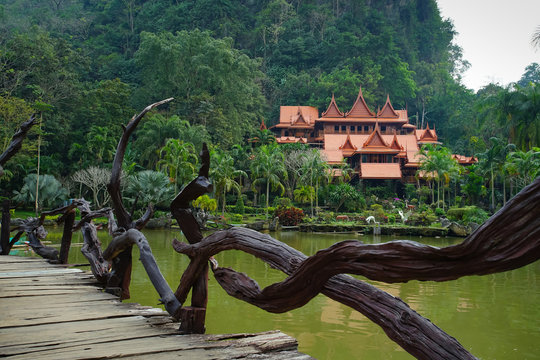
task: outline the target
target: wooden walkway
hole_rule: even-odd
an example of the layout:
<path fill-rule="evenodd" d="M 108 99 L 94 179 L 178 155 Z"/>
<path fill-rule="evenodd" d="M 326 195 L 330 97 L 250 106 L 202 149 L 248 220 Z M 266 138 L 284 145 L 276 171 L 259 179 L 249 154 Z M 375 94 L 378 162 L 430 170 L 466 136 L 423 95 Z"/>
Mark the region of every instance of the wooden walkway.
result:
<path fill-rule="evenodd" d="M 173 323 L 167 313 L 158 309 L 120 302 L 112 295 L 105 293 L 98 288 L 92 275 L 78 269 L 49 264 L 41 259 L 6 256 L 0 256 L 0 356 L 16 359 L 105 359 L 123 358 L 134 359 L 190 359 L 286 359 L 304 360 L 312 357 L 297 352 L 297 343 L 295 339 L 278 331 L 253 334 L 211 335 L 178 335 L 178 323 Z"/>

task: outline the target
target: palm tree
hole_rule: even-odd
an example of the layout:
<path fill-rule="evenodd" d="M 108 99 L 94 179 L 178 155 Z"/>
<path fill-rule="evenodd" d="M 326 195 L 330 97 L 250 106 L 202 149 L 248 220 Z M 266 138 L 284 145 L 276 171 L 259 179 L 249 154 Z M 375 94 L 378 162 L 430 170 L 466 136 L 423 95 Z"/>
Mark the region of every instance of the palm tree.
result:
<path fill-rule="evenodd" d="M 456 172 L 457 161 L 451 157 L 450 149 L 440 146 L 436 146 L 429 144 L 425 144 L 420 151 L 421 159 L 421 165 L 419 171 L 425 172 L 428 180 L 435 179 L 437 183 L 437 207 L 441 199 L 441 184 L 443 185 L 442 198 L 442 205 L 444 210 L 445 204 L 445 187 L 450 181 L 452 176 L 454 176 Z M 432 189 L 432 204 L 434 199 L 433 188 Z"/>
<path fill-rule="evenodd" d="M 491 203 L 490 208 L 493 212 L 495 208 L 495 192 L 494 188 L 495 176 L 497 173 L 497 169 L 504 163 L 502 155 L 504 151 L 505 147 L 504 142 L 498 138 L 492 137 L 490 140 L 491 146 L 485 151 L 481 153 L 477 154 L 479 161 L 479 170 L 485 174 L 489 174 L 490 178 L 491 199 Z"/>
<path fill-rule="evenodd" d="M 126 191 L 127 197 L 133 201 L 134 208 L 139 201 L 144 205 L 152 203 L 152 204 L 169 203 L 172 199 L 175 193 L 171 187 L 167 175 L 157 171 L 145 170 L 129 177 Z"/>
<path fill-rule="evenodd" d="M 39 175 L 39 185 L 38 185 L 38 178 L 37 174 L 30 174 L 25 177 L 23 181 L 23 185 L 20 191 L 14 191 L 14 200 L 27 204 L 34 204 L 36 200 L 36 188 L 39 186 L 38 190 L 39 196 L 37 208 L 36 210 L 40 211 L 45 207 L 49 207 L 56 206 L 68 197 L 68 192 L 53 175 Z"/>
<path fill-rule="evenodd" d="M 198 159 L 193 144 L 189 143 L 185 143 L 176 139 L 169 139 L 163 147 L 159 150 L 160 159 L 157 164 L 157 169 L 164 171 L 168 174 L 171 182 L 174 183 L 174 192 L 177 193 L 177 185 L 190 181 L 195 175 L 197 171 L 196 167 L 198 163 Z"/>
<path fill-rule="evenodd" d="M 189 123 L 185 120 L 181 120 L 178 116 L 173 116 L 168 118 L 160 114 L 154 114 L 145 121 L 136 133 L 137 137 L 134 143 L 134 148 L 140 155 L 140 159 L 143 165 L 151 168 L 155 167 L 159 159 L 157 155 L 159 154 L 159 150 L 166 144 L 167 140 L 172 138 L 179 139 L 180 137 L 181 129 L 189 127 Z"/>
<path fill-rule="evenodd" d="M 538 26 L 534 32 L 532 36 L 531 41 L 532 45 L 537 48 L 540 49 L 540 26 Z"/>
<path fill-rule="evenodd" d="M 211 159 L 212 165 L 210 173 L 210 177 L 213 181 L 217 198 L 222 197 L 222 216 L 225 212 L 226 198 L 226 193 L 232 189 L 236 190 L 240 195 L 241 191 L 241 184 L 235 180 L 238 178 L 247 177 L 246 172 L 235 168 L 233 158 L 227 153 L 215 150 L 211 152 L 212 161 Z"/>
<path fill-rule="evenodd" d="M 254 136 L 252 137 L 251 142 L 255 144 L 256 146 L 269 145 L 276 143 L 276 139 L 272 132 L 270 130 L 266 129 L 257 129 L 255 132 Z"/>
<path fill-rule="evenodd" d="M 281 190 L 281 194 L 283 194 L 285 190 L 281 180 L 287 177 L 287 173 L 284 164 L 284 155 L 276 144 L 272 145 L 264 145 L 258 148 L 251 166 L 252 175 L 253 181 L 252 185 L 255 190 L 258 184 L 266 184 L 266 217 L 268 217 L 268 209 L 269 203 L 270 187 L 274 190 Z"/>
<path fill-rule="evenodd" d="M 112 161 L 114 155 L 116 150 L 117 141 L 116 137 L 109 128 L 105 127 L 96 126 L 92 126 L 87 136 L 87 146 L 88 150 L 94 154 L 99 163 L 106 161 Z"/>
<path fill-rule="evenodd" d="M 300 186 L 300 187 L 294 190 L 294 200 L 302 204 L 308 203 L 313 197 L 315 191 L 313 187 L 311 186 Z"/>
<path fill-rule="evenodd" d="M 507 158 L 506 169 L 516 180 L 518 189 L 519 189 L 531 183 L 536 177 L 540 175 L 540 148 L 534 148 L 527 152 L 519 151 L 510 153 Z"/>
<path fill-rule="evenodd" d="M 318 191 L 320 183 L 327 183 L 331 176 L 331 170 L 327 162 L 323 159 L 319 150 L 315 149 L 311 149 L 310 151 L 306 153 L 304 163 L 302 167 L 302 172 L 301 179 L 304 181 L 309 182 L 310 186 L 315 188 L 315 192 L 316 208 L 318 208 Z M 313 204 L 313 195 L 311 201 L 311 216 L 314 217 Z"/>

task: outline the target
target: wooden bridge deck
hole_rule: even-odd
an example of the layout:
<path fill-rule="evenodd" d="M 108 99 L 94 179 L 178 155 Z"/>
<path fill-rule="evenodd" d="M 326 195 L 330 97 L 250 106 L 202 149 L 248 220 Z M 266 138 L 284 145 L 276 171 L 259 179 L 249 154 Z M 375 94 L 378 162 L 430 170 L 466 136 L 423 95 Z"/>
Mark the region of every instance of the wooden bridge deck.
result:
<path fill-rule="evenodd" d="M 151 356 L 152 360 L 165 359 L 312 359 L 307 355 L 298 353 L 296 339 L 277 331 L 252 334 L 206 335 L 180 335 L 177 330 L 178 324 L 172 322 L 167 313 L 158 309 L 120 302 L 112 295 L 105 293 L 98 288 L 92 275 L 78 269 L 52 265 L 41 259 L 6 256 L 0 256 L 0 357 L 10 357 L 16 359 L 110 359 L 118 358 L 145 359 Z"/>

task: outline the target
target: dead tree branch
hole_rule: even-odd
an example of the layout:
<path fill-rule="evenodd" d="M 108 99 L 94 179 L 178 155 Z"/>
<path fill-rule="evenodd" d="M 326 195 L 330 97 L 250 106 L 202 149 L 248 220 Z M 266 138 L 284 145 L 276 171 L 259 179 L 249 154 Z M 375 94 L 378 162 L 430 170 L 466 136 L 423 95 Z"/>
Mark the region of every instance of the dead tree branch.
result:
<path fill-rule="evenodd" d="M 199 170 L 199 176 L 188 184 L 177 196 L 172 202 L 170 207 L 172 215 L 177 221 L 186 238 L 190 244 L 198 243 L 203 237 L 199 225 L 190 208 L 190 202 L 196 199 L 203 194 L 211 192 L 213 187 L 208 178 L 209 174 L 210 158 L 209 152 L 206 143 L 204 143 L 200 154 L 201 162 L 201 167 Z M 191 306 L 199 308 L 206 308 L 207 302 L 207 288 L 208 270 L 206 262 L 204 260 L 196 277 L 191 278 L 188 274 L 185 278 L 183 274 L 179 287 L 175 293 L 177 298 L 181 303 L 185 302 L 188 293 L 192 288 L 192 301 Z"/>
<path fill-rule="evenodd" d="M 186 278 L 196 278 L 209 257 L 223 250 L 235 249 L 248 252 L 290 275 L 286 280 L 261 290 L 256 282 L 247 276 L 230 269 L 215 268 L 216 279 L 229 294 L 271 312 L 285 312 L 303 305 L 320 292 L 355 308 L 383 327 L 388 336 L 417 358 L 473 358 L 459 343 L 429 322 L 380 290 L 370 289 L 371 286 L 342 275 L 332 276 L 341 273 L 352 273 L 365 276 L 373 280 L 389 282 L 405 282 L 411 280 L 446 281 L 469 275 L 481 275 L 510 270 L 526 265 L 540 259 L 540 177 L 534 183 L 527 187 L 503 208 L 461 244 L 443 248 L 427 246 L 408 241 L 398 241 L 382 244 L 368 245 L 355 241 L 346 241 L 321 251 L 309 258 L 269 237 L 249 230 L 235 228 L 215 233 L 197 244 L 189 245 L 174 240 L 173 246 L 176 250 L 191 257 L 192 261 L 185 272 Z M 387 312 L 380 307 L 383 299 L 386 307 L 392 308 L 407 319 L 406 325 L 394 318 L 389 320 Z M 417 338 L 423 341 L 410 343 L 403 334 L 411 330 L 410 325 L 417 329 Z M 375 298 L 370 296 L 370 302 L 377 305 L 370 309 L 367 303 L 354 301 L 379 291 Z M 357 294 L 349 287 L 358 288 Z"/>
<path fill-rule="evenodd" d="M 35 123 L 36 118 L 36 114 L 33 114 L 28 120 L 22 123 L 17 131 L 13 136 L 11 141 L 7 148 L 0 156 L 0 177 L 3 173 L 2 166 L 21 149 L 23 140 L 24 140 L 28 132 Z"/>
<path fill-rule="evenodd" d="M 124 129 L 123 133 L 119 141 L 113 162 L 111 177 L 107 187 L 107 189 L 111 197 L 112 207 L 118 223 L 118 226 L 126 230 L 134 228 L 141 229 L 152 216 L 153 211 L 150 207 L 150 213 L 145 214 L 139 221 L 133 223 L 131 214 L 128 213 L 123 204 L 120 185 L 121 183 L 122 165 L 129 138 L 147 112 L 160 105 L 170 102 L 174 98 L 170 98 L 154 103 L 148 106 L 140 113 L 132 118 Z M 131 246 L 116 257 L 112 263 L 112 270 L 109 277 L 107 286 L 108 288 L 121 289 L 121 299 L 126 299 L 130 297 L 129 292 L 129 286 L 131 278 L 131 269 L 132 263 Z"/>
<path fill-rule="evenodd" d="M 180 316 L 180 310 L 182 305 L 176 298 L 173 292 L 159 269 L 147 240 L 141 232 L 135 229 L 130 229 L 120 235 L 116 236 L 106 250 L 103 255 L 106 260 L 110 261 L 123 251 L 135 244 L 139 247 L 140 256 L 140 260 L 144 267 L 152 283 L 160 296 L 160 300 L 164 305 L 169 314 L 178 320 Z"/>

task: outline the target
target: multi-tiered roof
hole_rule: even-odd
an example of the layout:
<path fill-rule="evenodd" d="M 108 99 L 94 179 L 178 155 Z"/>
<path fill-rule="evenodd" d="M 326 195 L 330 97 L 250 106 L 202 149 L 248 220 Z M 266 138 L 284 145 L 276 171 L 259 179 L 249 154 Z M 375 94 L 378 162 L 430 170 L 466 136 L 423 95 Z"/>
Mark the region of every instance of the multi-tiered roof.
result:
<path fill-rule="evenodd" d="M 439 143 L 435 128 L 431 129 L 427 123 L 425 129 L 419 129 L 409 122 L 407 110 L 395 110 L 388 95 L 383 107 L 377 112 L 372 111 L 367 104 L 360 89 L 357 98 L 349 111 L 344 112 L 340 110 L 333 94 L 326 110 L 319 117 L 317 108 L 306 106 L 281 106 L 279 123 L 271 128 L 279 143 L 303 142 L 319 148 L 329 164 L 338 164 L 346 160 L 357 171 L 360 178 L 369 179 L 399 179 L 410 181 L 407 177 L 412 177 L 420 165 L 419 146 L 428 143 Z M 472 160 L 461 159 L 464 163 Z"/>

